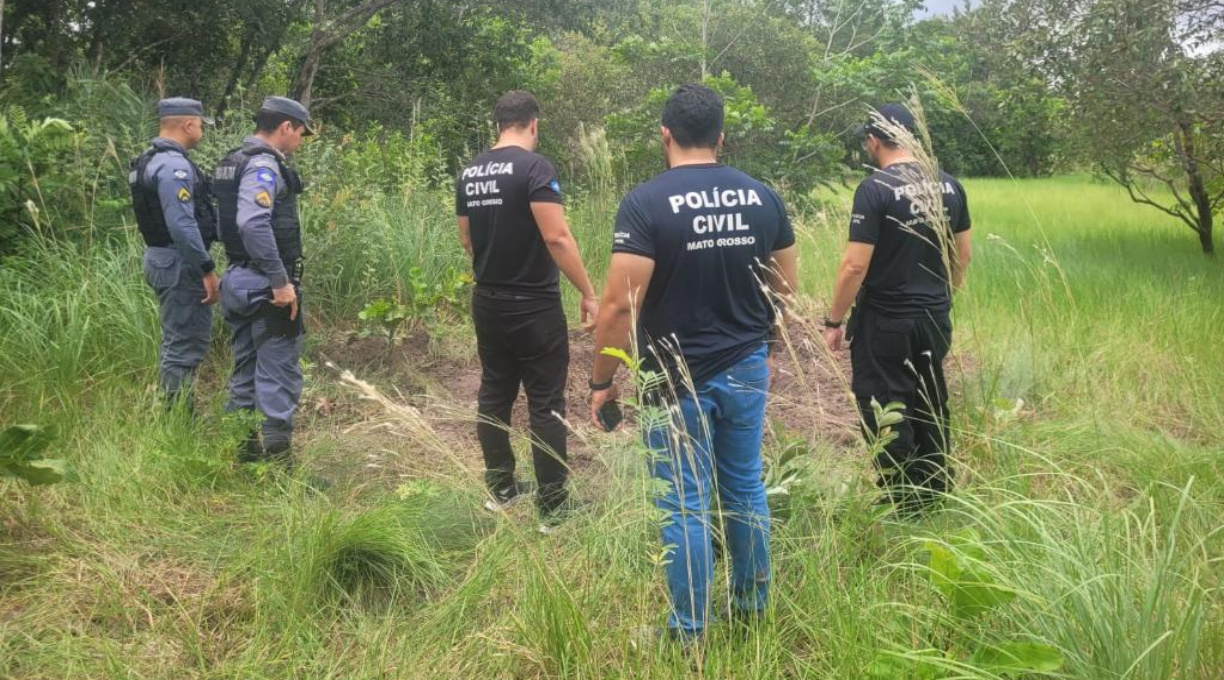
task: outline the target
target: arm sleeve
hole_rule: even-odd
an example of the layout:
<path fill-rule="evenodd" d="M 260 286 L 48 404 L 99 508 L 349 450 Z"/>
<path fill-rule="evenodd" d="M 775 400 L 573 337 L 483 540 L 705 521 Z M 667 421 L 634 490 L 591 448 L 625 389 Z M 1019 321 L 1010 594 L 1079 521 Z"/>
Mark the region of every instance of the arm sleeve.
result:
<path fill-rule="evenodd" d="M 167 161 L 156 169 L 153 180 L 158 188 L 158 195 L 170 236 L 184 263 L 205 273 L 211 272 L 215 267 L 201 236 L 195 213 L 195 197 L 193 191 L 197 181 L 194 170 L 184 157 L 163 154 Z M 206 199 L 201 195 L 200 200 Z"/>
<path fill-rule="evenodd" d="M 612 253 L 628 253 L 655 259 L 655 249 L 649 220 L 636 192 L 631 192 L 621 203 L 614 223 L 614 239 Z"/>
<path fill-rule="evenodd" d="M 540 157 L 531 167 L 528 174 L 528 198 L 529 202 L 563 203 L 560 184 L 555 168 L 549 161 Z"/>
<path fill-rule="evenodd" d="M 468 212 L 463 191 L 464 182 L 461 176 L 456 178 L 455 185 L 455 212 L 456 216 L 467 216 Z"/>
<path fill-rule="evenodd" d="M 853 242 L 876 244 L 879 238 L 880 232 L 884 219 L 883 208 L 878 188 L 868 179 L 861 183 L 856 190 L 852 207 L 849 234 L 849 240 Z"/>
<path fill-rule="evenodd" d="M 959 181 L 955 181 L 955 188 L 960 204 L 960 209 L 957 214 L 956 220 L 952 226 L 954 234 L 967 231 L 971 228 L 971 218 L 966 193 L 963 187 Z"/>
<path fill-rule="evenodd" d="M 272 227 L 273 208 L 279 188 L 285 185 L 279 176 L 275 161 L 265 156 L 257 156 L 248 163 L 240 181 L 237 212 L 237 223 L 239 235 L 251 260 L 250 265 L 268 277 L 273 288 L 279 288 L 288 284 L 288 276 L 276 245 Z"/>
<path fill-rule="evenodd" d="M 785 205 L 777 193 L 770 190 L 770 194 L 776 206 L 778 213 L 778 232 L 771 250 L 774 251 L 782 250 L 795 245 L 796 239 L 792 224 Z"/>

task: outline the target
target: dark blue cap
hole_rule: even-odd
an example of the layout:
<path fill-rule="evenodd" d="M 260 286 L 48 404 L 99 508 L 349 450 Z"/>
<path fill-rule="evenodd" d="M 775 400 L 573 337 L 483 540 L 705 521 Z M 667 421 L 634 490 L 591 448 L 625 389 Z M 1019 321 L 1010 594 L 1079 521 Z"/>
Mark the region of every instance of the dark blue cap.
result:
<path fill-rule="evenodd" d="M 294 100 L 284 97 L 272 96 L 266 98 L 259 111 L 277 113 L 288 116 L 305 125 L 306 129 L 305 135 L 311 135 L 315 134 L 312 126 L 310 113 L 305 106 Z"/>
<path fill-rule="evenodd" d="M 883 128 L 882 121 L 887 121 L 908 131 L 913 135 L 916 124 L 915 119 L 911 112 L 903 105 L 893 103 L 883 105 L 870 116 L 866 124 L 859 129 L 862 135 L 870 134 L 882 140 L 895 142 L 891 133 Z"/>
<path fill-rule="evenodd" d="M 187 98 L 169 98 L 158 101 L 158 114 L 160 118 L 183 116 L 198 117 L 203 119 L 205 123 L 213 124 L 214 120 L 204 115 L 204 107 L 200 101 Z"/>

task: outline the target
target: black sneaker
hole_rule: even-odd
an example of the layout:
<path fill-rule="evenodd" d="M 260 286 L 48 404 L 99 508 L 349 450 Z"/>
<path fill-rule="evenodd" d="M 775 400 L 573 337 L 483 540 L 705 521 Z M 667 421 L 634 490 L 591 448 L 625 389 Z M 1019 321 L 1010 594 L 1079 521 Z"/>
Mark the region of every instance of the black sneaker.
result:
<path fill-rule="evenodd" d="M 483 507 L 490 512 L 504 512 L 522 499 L 533 496 L 536 491 L 536 485 L 531 482 L 516 481 L 513 486 L 500 490 L 490 491 L 490 497 L 485 500 Z"/>
<path fill-rule="evenodd" d="M 266 454 L 257 432 L 251 431 L 240 446 L 237 455 L 238 462 L 243 463 L 254 463 L 263 462 L 266 458 Z"/>
<path fill-rule="evenodd" d="M 571 495 L 557 507 L 548 511 L 540 511 L 540 523 L 537 528 L 538 534 L 551 535 L 558 532 L 564 524 L 573 519 L 580 511 L 582 507 Z"/>

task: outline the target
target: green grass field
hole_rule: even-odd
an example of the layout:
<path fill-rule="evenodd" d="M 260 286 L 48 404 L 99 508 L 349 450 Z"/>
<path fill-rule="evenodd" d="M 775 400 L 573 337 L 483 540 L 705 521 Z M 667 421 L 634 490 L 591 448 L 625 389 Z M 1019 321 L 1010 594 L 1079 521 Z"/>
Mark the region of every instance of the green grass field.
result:
<path fill-rule="evenodd" d="M 777 433 L 768 442 L 771 457 L 787 446 L 800 448 L 787 519 L 774 530 L 773 603 L 766 619 L 749 632 L 716 625 L 704 652 L 691 658 L 632 645 L 636 628 L 663 621 L 662 559 L 642 454 L 630 436 L 590 437 L 593 459 L 576 474 L 576 491 L 591 503 L 561 534 L 540 537 L 526 508 L 498 518 L 482 513 L 478 454 L 456 450 L 411 408 L 392 412 L 383 429 L 359 425 L 387 412 L 362 399 L 320 363 L 336 333 L 319 327 L 311 344 L 306 403 L 331 403 L 342 416 L 308 416 L 301 474 L 236 468 L 229 462 L 243 425 L 219 417 L 223 342 L 208 369 L 212 408 L 197 426 L 160 415 L 153 388 L 157 330 L 154 303 L 139 276 L 135 243 L 89 248 L 44 244 L 21 264 L 0 268 L 0 423 L 37 422 L 61 429 L 55 453 L 76 463 L 81 483 L 35 488 L 0 480 L 0 678 L 481 678 L 1028 678 L 1004 652 L 1053 648 L 1037 665 L 1056 677 L 1097 680 L 1215 679 L 1224 676 L 1224 536 L 1224 340 L 1224 270 L 1199 254 L 1189 231 L 1130 201 L 1116 188 L 1077 176 L 1043 180 L 966 182 L 977 237 L 969 287 L 957 301 L 955 422 L 961 487 L 942 513 L 919 524 L 876 519 L 866 454 L 818 431 Z M 313 204 L 313 233 L 327 245 L 316 269 L 320 321 L 349 324 L 365 291 L 395 289 L 411 265 L 434 271 L 462 262 L 444 200 L 406 199 L 373 206 L 361 232 L 344 238 L 319 223 L 327 205 Z M 800 216 L 803 290 L 815 312 L 829 292 L 845 228 L 837 199 Z M 578 237 L 599 274 L 611 227 L 606 197 L 594 196 L 571 208 Z M 467 356 L 473 348 L 464 325 L 434 329 L 431 352 Z M 310 488 L 307 471 L 344 478 L 326 494 Z M 395 243 L 390 255 L 363 267 L 371 243 Z M 937 579 L 950 562 L 960 571 L 952 585 Z"/>

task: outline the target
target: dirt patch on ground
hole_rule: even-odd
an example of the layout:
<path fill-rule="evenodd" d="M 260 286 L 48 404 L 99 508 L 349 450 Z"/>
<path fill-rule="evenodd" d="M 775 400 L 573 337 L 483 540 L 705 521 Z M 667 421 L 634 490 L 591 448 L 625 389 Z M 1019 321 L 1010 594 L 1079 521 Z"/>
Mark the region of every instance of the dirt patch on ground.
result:
<path fill-rule="evenodd" d="M 474 424 L 480 381 L 480 367 L 470 335 L 464 337 L 431 335 L 428 329 L 417 329 L 392 348 L 383 339 L 337 334 L 318 344 L 317 361 L 353 372 L 358 377 L 373 384 L 398 403 L 414 407 L 453 453 L 475 470 L 482 466 Z M 788 349 L 777 357 L 767 414 L 775 429 L 780 427 L 790 434 L 848 444 L 857 436 L 857 421 L 848 387 L 848 356 L 844 353 L 833 357 L 824 349 L 822 339 L 796 323 L 788 329 Z M 567 420 L 578 435 L 570 439 L 570 462 L 578 474 L 596 462 L 594 428 L 588 424 L 588 390 L 586 384 L 595 351 L 590 336 L 574 330 L 570 337 L 571 370 L 567 391 Z M 355 424 L 381 417 L 379 405 L 362 401 L 348 388 L 308 391 L 302 410 L 310 430 L 345 429 L 347 437 L 362 429 Z M 413 461 L 411 452 L 402 452 L 395 467 L 399 477 L 407 477 L 414 468 L 426 473 L 433 460 Z M 525 432 L 528 418 L 525 396 L 521 392 L 511 419 L 516 433 Z M 389 438 L 365 443 L 366 448 L 402 449 L 408 444 L 396 443 Z M 365 430 L 360 436 L 381 439 L 376 430 Z"/>

